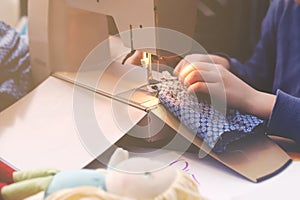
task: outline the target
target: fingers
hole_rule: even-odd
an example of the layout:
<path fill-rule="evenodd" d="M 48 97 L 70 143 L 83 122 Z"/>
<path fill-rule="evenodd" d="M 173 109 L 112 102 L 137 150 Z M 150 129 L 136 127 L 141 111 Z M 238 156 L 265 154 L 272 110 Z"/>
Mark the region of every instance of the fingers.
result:
<path fill-rule="evenodd" d="M 193 63 L 181 69 L 181 71 L 180 71 L 178 76 L 180 80 L 185 79 L 189 74 L 193 73 L 197 73 L 200 74 L 198 73 L 204 74 L 206 72 L 212 71 L 212 67 L 207 65 L 208 64 L 198 63 Z"/>
<path fill-rule="evenodd" d="M 141 51 L 131 51 L 131 52 L 127 54 L 125 58 L 123 59 L 122 64 L 130 64 L 139 66 L 141 65 L 142 53 Z"/>
<path fill-rule="evenodd" d="M 217 66 L 210 64 L 204 63 L 195 63 L 182 67 L 181 69 L 178 73 L 179 80 L 186 86 L 192 85 L 193 83 L 198 82 L 219 82 L 221 78 L 220 77 L 220 73 L 218 73 Z"/>
<path fill-rule="evenodd" d="M 187 61 L 183 59 L 184 60 L 181 60 L 175 68 L 173 72 L 174 77 L 175 76 L 178 76 L 180 71 L 181 71 L 181 70 L 187 63 Z"/>
<path fill-rule="evenodd" d="M 187 92 L 190 93 L 199 92 L 208 93 L 208 88 L 207 83 L 203 82 L 196 82 L 194 83 L 187 88 Z"/>
<path fill-rule="evenodd" d="M 176 69 L 175 73 L 179 78 L 179 79 L 186 87 L 188 92 L 201 92 L 208 93 L 208 88 L 213 89 L 215 86 L 215 90 L 217 86 L 222 80 L 222 76 L 221 78 L 222 71 L 219 66 L 215 64 L 198 62 L 196 63 L 189 63 L 186 61 L 181 61 L 181 62 Z"/>
<path fill-rule="evenodd" d="M 197 62 L 189 63 L 186 61 L 181 61 L 180 63 L 175 69 L 173 73 L 174 75 L 179 77 L 180 79 L 180 76 L 184 77 L 192 71 L 194 70 L 209 71 L 214 71 L 218 70 L 218 65 L 209 63 Z"/>
<path fill-rule="evenodd" d="M 197 54 L 192 54 L 187 56 L 183 59 L 182 59 L 176 67 L 173 73 L 176 77 L 182 69 L 183 68 L 188 65 L 195 63 L 208 63 L 212 64 L 214 63 L 212 58 L 211 55 Z"/>
<path fill-rule="evenodd" d="M 209 94 L 214 93 L 214 91 L 218 91 L 219 86 L 218 83 L 213 83 L 201 82 L 197 82 L 193 84 L 188 87 L 187 90 L 188 93 L 195 93 L 197 92 Z"/>
<path fill-rule="evenodd" d="M 220 80 L 219 75 L 213 72 L 202 71 L 198 70 L 195 70 L 191 72 L 184 77 L 181 78 L 181 82 L 185 85 L 184 86 L 188 87 L 193 84 L 197 82 L 201 82 L 214 83 L 219 81 Z"/>
<path fill-rule="evenodd" d="M 183 59 L 183 60 L 180 61 L 179 64 L 178 64 L 173 72 L 174 75 L 177 76 L 181 73 L 182 73 L 182 70 L 193 70 L 191 69 L 195 68 L 196 64 L 188 61 L 188 60 Z"/>

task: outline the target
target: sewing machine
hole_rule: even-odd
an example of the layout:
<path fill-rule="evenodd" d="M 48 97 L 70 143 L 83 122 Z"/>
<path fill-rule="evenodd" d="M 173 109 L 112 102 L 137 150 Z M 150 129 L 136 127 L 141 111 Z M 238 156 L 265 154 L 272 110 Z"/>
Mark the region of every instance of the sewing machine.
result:
<path fill-rule="evenodd" d="M 23 165 L 22 159 L 19 155 L 11 154 L 11 147 L 20 146 L 14 138 L 27 137 L 19 134 L 23 131 L 34 134 L 32 137 L 38 137 L 43 145 L 39 145 L 48 155 L 50 146 L 44 138 L 52 138 L 53 133 L 67 134 L 77 142 L 69 141 L 61 146 L 68 144 L 83 157 L 90 159 L 91 155 L 88 155 L 82 146 L 83 141 L 78 142 L 78 132 L 80 128 L 71 119 L 78 117 L 86 116 L 78 111 L 94 110 L 99 118 L 106 123 L 103 132 L 109 135 L 119 131 L 118 127 L 112 130 L 110 125 L 116 127 L 114 117 L 119 117 L 120 122 L 126 121 L 130 116 L 122 117 L 122 111 L 128 109 L 140 114 L 144 119 L 134 121 L 139 123 L 151 124 L 148 130 L 153 129 L 155 133 L 156 127 L 162 125 L 160 132 L 165 133 L 170 133 L 177 139 L 174 143 L 188 146 L 192 143 L 214 158 L 252 181 L 256 182 L 272 175 L 286 166 L 290 159 L 282 150 L 264 135 L 256 136 L 238 143 L 228 153 L 218 154 L 211 151 L 199 138 L 194 135 L 160 104 L 155 96 L 136 89 L 148 83 L 149 75 L 145 69 L 130 65 L 126 65 L 116 62 L 116 58 L 125 56 L 133 50 L 138 50 L 162 56 L 170 43 L 175 43 L 170 52 L 180 55 L 186 53 L 193 45 L 191 40 L 187 39 L 186 35 L 192 36 L 196 17 L 197 1 L 193 0 L 89 0 L 29 0 L 29 29 L 31 61 L 36 85 L 47 79 L 39 87 L 11 109 L 3 113 L 1 117 L 6 118 L 2 123 L 15 121 L 14 113 L 18 110 L 27 110 L 24 119 L 16 121 L 17 125 L 2 130 L 8 133 L 6 138 L 0 138 L 1 147 L 5 153 L 4 157 Z M 109 39 L 109 34 L 114 27 L 108 21 L 108 17 L 110 22 L 114 20 L 119 33 L 117 41 Z M 142 128 L 137 126 L 126 130 L 129 135 L 135 135 L 149 136 L 143 134 Z M 156 27 L 170 28 L 175 37 L 175 42 L 170 41 L 170 36 Z M 95 91 L 100 95 L 96 95 L 97 101 L 90 100 L 88 105 L 83 104 L 82 98 L 95 98 Z M 37 155 L 37 160 L 41 162 L 53 164 L 50 159 L 44 159 Z M 47 131 L 47 137 L 42 136 L 31 130 L 40 130 Z M 58 97 L 61 101 L 53 112 L 51 107 Z M 122 104 L 110 104 L 109 99 L 115 99 L 122 102 Z M 26 155 L 32 155 L 36 150 L 26 149 Z M 116 106 L 117 115 L 107 108 Z M 41 120 L 39 129 L 35 129 L 37 119 Z M 91 121 L 79 118 L 89 126 Z M 102 110 L 105 110 L 108 117 L 103 118 Z M 114 137 L 111 141 L 116 142 L 120 137 Z M 65 119 L 62 127 L 56 127 Z M 149 135 L 156 140 L 158 135 Z M 53 98 L 51 93 L 55 93 L 57 98 Z M 98 131 L 90 128 L 88 132 Z M 82 162 L 78 156 L 77 164 Z M 94 109 L 94 104 L 101 109 Z M 64 81 L 71 82 L 74 86 L 67 83 Z M 185 137 L 188 142 L 182 142 Z M 17 109 L 20 105 L 24 109 Z M 51 155 L 54 159 L 58 155 Z M 101 149 L 102 153 L 107 146 Z M 74 167 L 71 162 L 69 167 Z M 47 123 L 44 127 L 41 123 Z M 57 152 L 61 153 L 59 147 Z M 48 125 L 47 130 L 43 130 Z"/>
<path fill-rule="evenodd" d="M 76 72 L 91 50 L 108 38 L 111 33 L 115 34 L 119 33 L 120 40 L 119 48 L 123 45 L 128 48 L 123 51 L 129 52 L 137 49 L 156 55 L 164 53 L 157 48 L 159 44 L 165 42 L 161 38 L 157 29 L 149 29 L 149 27 L 156 27 L 167 28 L 179 32 L 188 36 L 193 37 L 196 22 L 197 6 L 197 0 L 126 0 L 88 0 L 33 0 L 29 2 L 29 28 L 31 59 L 35 78 L 38 84 L 43 80 L 51 73 L 64 71 L 65 72 Z M 192 44 L 179 44 L 183 54 L 188 52 Z M 106 44 L 108 45 L 106 54 L 110 52 L 111 44 Z"/>

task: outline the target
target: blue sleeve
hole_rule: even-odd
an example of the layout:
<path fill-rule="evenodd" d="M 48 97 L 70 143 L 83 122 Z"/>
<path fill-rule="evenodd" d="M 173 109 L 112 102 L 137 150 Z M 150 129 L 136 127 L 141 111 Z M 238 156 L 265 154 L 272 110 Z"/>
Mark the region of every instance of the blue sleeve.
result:
<path fill-rule="evenodd" d="M 277 94 L 277 98 L 270 118 L 268 122 L 268 133 L 284 137 L 293 139 L 298 142 L 300 142 L 300 99 L 285 93 L 278 89 Z"/>
<path fill-rule="evenodd" d="M 277 24 L 279 20 L 280 15 L 280 11 L 282 7 L 281 4 L 284 1 L 276 0 L 271 4 L 266 16 L 264 19 L 262 26 L 261 37 L 252 56 L 246 63 L 242 64 L 237 60 L 233 58 L 229 58 L 231 65 L 230 69 L 233 73 L 253 87 L 259 90 L 267 92 L 271 92 L 275 65 L 276 59 L 276 30 Z"/>

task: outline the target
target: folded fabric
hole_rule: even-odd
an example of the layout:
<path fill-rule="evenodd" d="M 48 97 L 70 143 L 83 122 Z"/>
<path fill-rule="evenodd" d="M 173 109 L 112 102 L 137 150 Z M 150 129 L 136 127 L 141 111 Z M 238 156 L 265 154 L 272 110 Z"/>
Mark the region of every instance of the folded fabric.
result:
<path fill-rule="evenodd" d="M 29 50 L 28 46 L 26 42 L 14 29 L 2 22 L 0 22 L 0 111 L 11 104 L 15 101 L 23 96 L 30 90 L 31 86 L 31 79 L 29 55 Z"/>
<path fill-rule="evenodd" d="M 195 95 L 189 94 L 179 81 L 165 72 L 164 75 L 166 80 L 157 85 L 158 97 L 164 106 L 171 112 L 186 126 L 199 137 L 211 148 L 216 152 L 220 153 L 225 151 L 228 144 L 255 132 L 256 128 L 263 124 L 263 120 L 253 116 L 240 113 L 238 110 L 232 109 L 227 109 L 227 113 L 225 115 L 217 110 L 206 100 L 197 98 Z"/>

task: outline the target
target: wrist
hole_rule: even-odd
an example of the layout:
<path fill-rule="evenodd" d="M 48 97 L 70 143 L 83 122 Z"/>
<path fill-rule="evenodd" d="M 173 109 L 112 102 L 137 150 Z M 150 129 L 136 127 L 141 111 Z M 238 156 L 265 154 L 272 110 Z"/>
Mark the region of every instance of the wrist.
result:
<path fill-rule="evenodd" d="M 252 93 L 251 94 L 249 99 L 248 97 L 247 106 L 247 112 L 250 114 L 254 115 L 263 119 L 269 119 L 276 101 L 276 96 L 272 94 L 266 93 L 259 91 L 253 89 Z"/>

